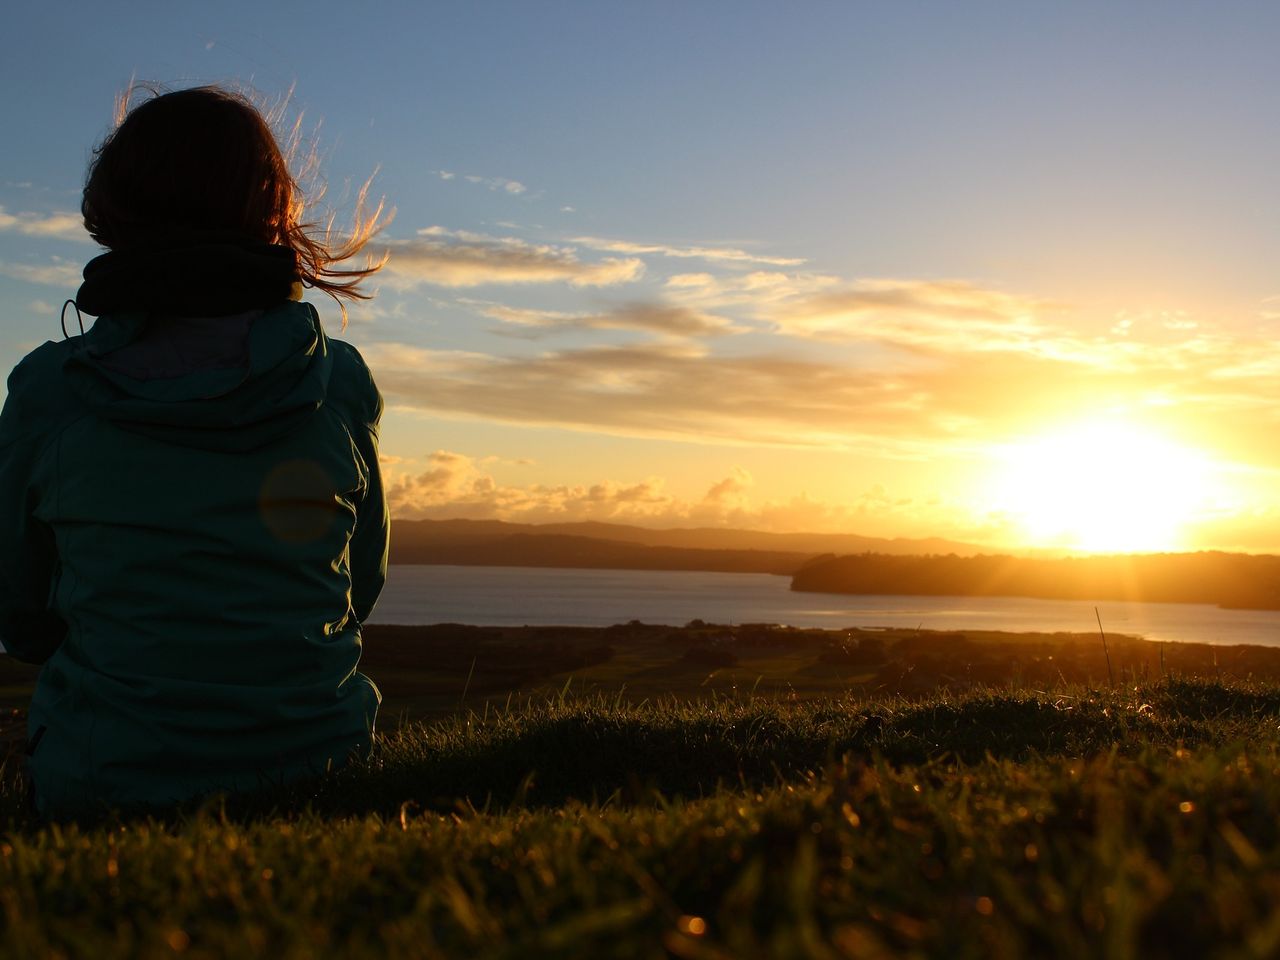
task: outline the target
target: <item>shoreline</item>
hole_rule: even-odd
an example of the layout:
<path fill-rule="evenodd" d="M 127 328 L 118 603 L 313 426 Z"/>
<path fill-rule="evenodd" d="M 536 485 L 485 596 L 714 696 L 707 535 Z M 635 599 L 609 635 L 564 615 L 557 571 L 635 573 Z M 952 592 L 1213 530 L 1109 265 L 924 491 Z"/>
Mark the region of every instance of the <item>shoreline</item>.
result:
<path fill-rule="evenodd" d="M 1280 640 L 1280 611 L 1230 609 L 1211 604 L 1171 603 L 945 594 L 823 594 L 792 591 L 787 580 L 772 575 L 713 572 L 606 570 L 590 568 L 536 568 L 513 566 L 397 565 L 390 568 L 387 586 L 370 622 L 379 625 L 420 626 L 444 622 L 494 626 L 608 626 L 633 620 L 676 627 L 696 619 L 738 623 L 771 623 L 818 629 L 872 628 L 977 629 L 1016 632 L 1097 632 L 1097 606 L 1106 630 L 1141 635 L 1156 641 L 1270 645 Z"/>

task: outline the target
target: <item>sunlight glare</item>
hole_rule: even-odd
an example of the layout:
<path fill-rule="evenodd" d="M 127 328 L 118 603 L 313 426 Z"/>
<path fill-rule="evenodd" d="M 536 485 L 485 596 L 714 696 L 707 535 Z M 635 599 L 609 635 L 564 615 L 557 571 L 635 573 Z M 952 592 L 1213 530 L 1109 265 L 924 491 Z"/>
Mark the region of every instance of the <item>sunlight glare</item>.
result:
<path fill-rule="evenodd" d="M 1205 454 L 1169 440 L 1157 432 L 1129 422 L 1095 420 L 1004 447 L 1001 454 L 1002 466 L 997 489 L 998 507 L 1017 519 L 1029 546 L 1059 547 L 1095 553 L 1120 552 L 1151 552 L 1181 549 L 1185 529 L 1210 495 L 1211 463 Z"/>

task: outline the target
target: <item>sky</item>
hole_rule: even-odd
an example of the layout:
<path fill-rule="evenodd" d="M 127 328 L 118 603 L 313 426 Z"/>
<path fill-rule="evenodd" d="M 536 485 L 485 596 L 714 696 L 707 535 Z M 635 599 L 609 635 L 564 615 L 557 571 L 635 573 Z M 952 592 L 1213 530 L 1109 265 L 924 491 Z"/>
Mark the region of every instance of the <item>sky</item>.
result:
<path fill-rule="evenodd" d="M 60 338 L 59 306 L 75 293 L 83 264 L 99 252 L 78 223 L 79 194 L 92 148 L 111 128 L 115 98 L 136 79 L 178 87 L 215 82 L 248 91 L 302 129 L 318 154 L 326 191 L 315 209 L 348 223 L 362 183 L 396 212 L 373 246 L 390 259 L 345 327 L 329 299 L 314 296 L 329 333 L 359 346 L 387 400 L 381 449 L 392 509 L 399 518 L 477 518 L 532 522 L 600 520 L 664 527 L 719 526 L 908 537 L 940 536 L 997 547 L 1091 551 L 1190 549 L 1280 550 L 1280 190 L 1280 125 L 1275 118 L 1280 7 L 1269 3 L 794 2 L 633 3 L 34 3 L 8 10 L 0 108 L 0 364 L 11 367 L 43 340 Z"/>

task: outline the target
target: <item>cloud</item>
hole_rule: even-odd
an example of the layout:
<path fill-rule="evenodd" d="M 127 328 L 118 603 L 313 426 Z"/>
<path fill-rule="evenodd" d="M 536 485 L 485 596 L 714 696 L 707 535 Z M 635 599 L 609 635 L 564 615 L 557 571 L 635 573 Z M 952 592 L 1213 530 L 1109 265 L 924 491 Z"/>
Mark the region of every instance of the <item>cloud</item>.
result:
<path fill-rule="evenodd" d="M 460 302 L 501 324 L 501 332 L 534 340 L 558 332 L 585 332 L 566 349 L 512 348 L 505 356 L 423 350 L 396 344 L 375 345 L 369 357 L 391 403 L 436 415 L 703 443 L 835 448 L 882 457 L 921 459 L 959 454 L 985 456 L 985 446 L 1004 433 L 1044 430 L 1053 423 L 1125 410 L 1172 424 L 1174 433 L 1245 464 L 1269 463 L 1280 418 L 1280 339 L 1267 336 L 1267 320 L 1280 318 L 1279 297 L 1260 302 L 1256 333 L 1174 311 L 1135 311 L 1083 317 L 1063 304 L 962 279 L 879 278 L 853 281 L 813 271 L 687 263 L 708 249 L 688 247 L 680 266 L 706 267 L 657 277 L 655 299 L 584 309 L 571 301 L 551 302 L 555 309 L 477 299 Z M 636 281 L 644 268 L 638 256 L 656 253 L 659 246 L 578 237 L 576 248 L 432 227 L 394 247 L 390 273 L 402 283 L 465 287 L 488 283 L 561 283 L 583 286 Z M 582 345 L 586 332 L 634 330 L 656 338 L 640 343 Z M 620 258 L 592 262 L 586 243 L 600 251 Z M 712 336 L 745 330 L 750 334 L 715 341 Z"/>
<path fill-rule="evenodd" d="M 55 258 L 53 262 L 41 265 L 5 262 L 0 261 L 0 274 L 31 283 L 60 287 L 78 287 L 82 279 L 80 266 Z"/>
<path fill-rule="evenodd" d="M 1044 431 L 1055 423 L 1118 411 L 1137 412 L 1144 420 L 1169 422 L 1174 433 L 1245 463 L 1259 462 L 1280 425 L 1280 346 L 1200 331 L 1192 339 L 1164 344 L 1101 341 L 1092 345 L 1093 363 L 1046 354 L 990 351 L 898 355 L 836 344 L 816 359 L 765 352 L 722 356 L 697 340 L 665 340 L 548 351 L 529 356 L 498 356 L 373 343 L 364 351 L 390 403 L 440 416 L 559 427 L 615 435 L 683 440 L 692 443 L 841 449 L 883 458 L 926 460 L 948 455 L 987 456 L 987 445 L 1002 435 Z"/>
<path fill-rule="evenodd" d="M 1037 352 L 1037 344 L 1049 334 L 1049 328 L 1038 319 L 1038 314 L 1054 309 L 1054 304 L 977 286 L 965 281 L 889 280 L 865 280 L 843 289 L 819 293 L 779 307 L 770 316 L 782 332 L 792 335 L 825 339 L 870 340 L 947 351 L 979 352 L 1005 350 Z"/>
<path fill-rule="evenodd" d="M 477 472 L 472 461 L 467 456 L 438 449 L 429 458 L 429 469 L 415 476 L 403 477 L 388 485 L 387 493 L 388 501 L 393 508 L 410 504 L 419 509 L 467 498 L 467 492 L 475 487 L 471 476 Z"/>
<path fill-rule="evenodd" d="M 505 484 L 486 469 L 491 459 L 439 449 L 422 460 L 407 460 L 384 466 L 390 508 L 397 519 L 492 519 L 518 523 L 617 522 L 657 528 L 718 527 L 790 533 L 812 531 L 895 537 L 944 536 L 969 542 L 1008 546 L 1023 539 L 1016 520 L 998 510 L 982 513 L 956 499 L 937 496 L 907 497 L 875 483 L 841 503 L 820 499 L 802 491 L 788 497 L 753 499 L 749 473 L 737 465 L 710 486 L 702 499 L 684 499 L 670 492 L 664 476 L 625 480 L 609 478 L 574 484 Z M 1190 533 L 1197 548 L 1275 551 L 1280 545 L 1280 510 L 1270 507 L 1240 507 L 1222 512 Z"/>
<path fill-rule="evenodd" d="M 931 449 L 922 433 L 936 436 L 920 386 L 896 371 L 880 371 L 874 376 L 852 364 L 835 361 L 828 363 L 767 355 L 725 357 L 712 355 L 699 343 L 688 341 L 650 341 L 641 343 L 554 351 L 521 358 L 425 350 L 398 344 L 374 344 L 364 351 L 390 403 L 432 413 L 519 423 L 551 425 L 623 435 L 683 439 L 691 442 L 854 447 L 872 443 L 878 452 L 902 449 L 921 456 Z"/>
<path fill-rule="evenodd" d="M 965 509 L 939 499 L 925 501 L 891 495 L 878 483 L 842 505 L 818 499 L 803 492 L 785 498 L 752 500 L 754 482 L 749 472 L 736 464 L 698 500 L 672 495 L 663 476 L 652 476 L 636 480 L 601 479 L 582 484 L 504 484 L 484 469 L 492 457 L 475 458 L 451 451 L 437 450 L 417 469 L 408 461 L 386 471 L 388 499 L 393 516 L 402 519 L 493 519 L 519 523 L 620 522 L 652 527 L 723 527 L 780 532 L 812 531 L 861 533 L 873 535 L 955 535 L 975 532 Z"/>
<path fill-rule="evenodd" d="M 729 319 L 680 305 L 639 302 L 621 305 L 593 313 L 576 313 L 515 307 L 496 303 L 462 299 L 462 303 L 474 307 L 481 315 L 509 324 L 548 331 L 615 330 L 635 330 L 667 336 L 692 337 L 729 334 L 740 330 Z"/>
<path fill-rule="evenodd" d="M 1061 304 L 956 280 L 869 279 L 851 283 L 836 276 L 805 271 L 758 270 L 724 277 L 707 272 L 674 274 L 664 281 L 664 295 L 671 301 L 706 310 L 730 310 L 771 327 L 779 335 L 800 340 L 882 344 L 917 353 L 948 354 L 1004 351 L 1026 353 L 1076 362 L 1096 362 L 1096 345 L 1049 321 L 1065 309 Z M 1187 330 L 1185 318 L 1181 326 L 1165 323 L 1166 330 Z"/>
<path fill-rule="evenodd" d="M 384 271 L 390 280 L 408 288 L 420 284 L 459 288 L 493 284 L 520 284 L 564 282 L 576 287 L 600 287 L 632 282 L 642 275 L 644 267 L 641 260 L 610 258 L 597 262 L 582 262 L 573 249 L 529 242 L 513 237 L 493 237 L 461 231 L 448 231 L 438 226 L 421 230 L 415 239 L 385 241 L 384 249 L 391 256 Z"/>
<path fill-rule="evenodd" d="M 425 471 L 399 471 L 388 477 L 387 498 L 394 516 L 409 519 L 434 518 L 499 519 L 522 522 L 543 522 L 591 520 L 641 520 L 670 513 L 676 501 L 663 490 L 664 482 L 658 477 L 623 484 L 609 479 L 585 485 L 549 485 L 503 486 L 481 468 L 489 458 L 476 459 L 453 451 L 437 450 L 428 456 Z"/>
<path fill-rule="evenodd" d="M 569 242 L 593 249 L 624 254 L 654 254 L 675 258 L 694 258 L 721 263 L 756 263 L 780 266 L 791 266 L 805 263 L 803 258 L 784 258 L 755 254 L 738 248 L 695 245 L 691 246 L 680 246 L 664 244 L 651 244 L 586 236 L 573 238 Z"/>
<path fill-rule="evenodd" d="M 739 466 L 734 466 L 730 475 L 712 485 L 704 498 L 704 503 L 720 506 L 740 506 L 745 500 L 746 494 L 754 485 L 754 480 L 750 472 Z"/>
<path fill-rule="evenodd" d="M 83 221 L 79 213 L 67 212 L 56 212 L 48 214 L 41 214 L 26 212 L 11 214 L 6 211 L 4 207 L 0 207 L 0 231 L 16 232 L 24 235 L 87 242 L 92 242 L 83 225 Z"/>
<path fill-rule="evenodd" d="M 515 195 L 519 195 L 527 192 L 527 186 L 518 180 L 502 177 L 487 177 L 474 174 L 462 174 L 461 179 L 473 184 L 483 186 L 492 191 Z M 450 181 L 458 178 L 459 174 L 454 171 L 440 169 L 432 171 L 443 181 Z"/>
<path fill-rule="evenodd" d="M 464 175 L 464 179 L 471 183 L 485 186 L 492 191 L 498 191 L 513 195 L 518 195 L 526 192 L 527 188 L 523 183 L 512 179 L 497 177 L 484 177 L 476 175 Z"/>
<path fill-rule="evenodd" d="M 1053 326 L 1050 320 L 1065 309 L 1061 304 L 956 280 L 869 279 L 851 283 L 836 276 L 805 271 L 758 270 L 724 277 L 707 272 L 679 273 L 665 279 L 664 293 L 671 301 L 708 310 L 732 310 L 771 326 L 778 335 L 806 340 L 882 343 L 913 351 L 944 353 L 1010 351 L 1084 361 L 1091 347 L 1076 334 Z"/>
<path fill-rule="evenodd" d="M 789 272 L 765 270 L 757 270 L 746 273 L 718 276 L 705 272 L 676 274 L 667 278 L 664 285 L 665 294 L 676 301 L 709 309 L 737 306 L 747 306 L 752 316 L 763 316 L 769 307 L 835 288 L 845 284 L 839 277 L 808 272 Z"/>

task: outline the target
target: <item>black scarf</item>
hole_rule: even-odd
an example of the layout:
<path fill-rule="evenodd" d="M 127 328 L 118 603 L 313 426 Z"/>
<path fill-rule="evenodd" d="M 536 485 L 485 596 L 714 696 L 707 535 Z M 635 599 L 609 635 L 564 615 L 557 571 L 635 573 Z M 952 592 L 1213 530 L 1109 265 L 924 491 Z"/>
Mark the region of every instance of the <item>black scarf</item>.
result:
<path fill-rule="evenodd" d="M 90 261 L 83 270 L 84 281 L 76 295 L 76 305 L 84 312 L 97 317 L 110 312 L 137 311 L 195 317 L 220 316 L 271 305 L 288 299 L 298 278 L 297 255 L 292 248 L 223 233 L 188 234 L 181 238 L 159 237 L 146 243 L 113 250 Z"/>

